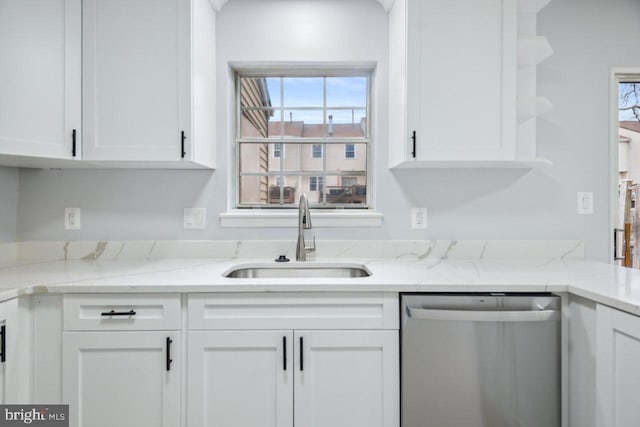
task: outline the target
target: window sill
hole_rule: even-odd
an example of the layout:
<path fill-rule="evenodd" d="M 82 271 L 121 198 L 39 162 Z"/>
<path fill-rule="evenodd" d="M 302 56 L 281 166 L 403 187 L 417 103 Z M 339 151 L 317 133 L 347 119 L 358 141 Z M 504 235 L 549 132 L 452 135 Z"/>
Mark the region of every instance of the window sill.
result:
<path fill-rule="evenodd" d="M 298 215 L 297 210 L 288 211 L 247 211 L 235 210 L 230 212 L 219 214 L 220 225 L 224 228 L 288 228 L 297 227 Z M 383 214 L 369 211 L 361 212 L 333 211 L 329 212 L 317 211 L 311 210 L 312 224 L 314 228 L 367 227 L 381 227 L 384 219 Z"/>

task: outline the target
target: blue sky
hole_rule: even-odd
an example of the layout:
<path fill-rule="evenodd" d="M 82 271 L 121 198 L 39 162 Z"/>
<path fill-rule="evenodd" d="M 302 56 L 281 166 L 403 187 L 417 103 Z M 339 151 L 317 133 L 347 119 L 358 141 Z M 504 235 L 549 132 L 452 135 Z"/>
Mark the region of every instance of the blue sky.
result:
<path fill-rule="evenodd" d="M 634 104 L 638 105 L 640 102 L 639 96 L 630 95 L 626 101 L 622 99 L 624 94 L 634 83 L 619 83 L 619 107 L 622 107 Z M 637 119 L 631 110 L 625 110 L 623 111 L 619 111 L 619 121 L 636 121 Z"/>
<path fill-rule="evenodd" d="M 323 123 L 323 77 L 308 77 L 282 78 L 266 78 L 272 106 L 281 108 L 281 81 L 284 87 L 284 105 L 285 109 L 284 120 L 289 120 L 291 112 L 293 121 L 303 121 L 307 123 Z M 331 107 L 361 107 L 354 111 L 354 119 L 356 123 L 360 123 L 360 118 L 366 116 L 367 77 L 327 77 L 327 106 L 329 110 L 327 114 L 333 116 L 334 123 L 352 123 L 352 111 L 331 110 Z M 318 107 L 318 110 L 287 110 L 287 107 Z M 278 111 L 272 121 L 280 121 Z"/>

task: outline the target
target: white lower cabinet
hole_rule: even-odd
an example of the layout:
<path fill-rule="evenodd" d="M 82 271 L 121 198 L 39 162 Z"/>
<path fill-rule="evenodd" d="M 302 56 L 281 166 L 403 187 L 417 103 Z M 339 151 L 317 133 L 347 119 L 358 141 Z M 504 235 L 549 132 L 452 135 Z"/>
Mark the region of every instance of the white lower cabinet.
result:
<path fill-rule="evenodd" d="M 294 384 L 295 396 L 295 425 L 307 427 L 389 427 L 399 425 L 396 408 L 399 394 L 398 385 L 398 331 L 374 331 L 296 330 L 295 335 L 295 380 Z"/>
<path fill-rule="evenodd" d="M 188 370 L 187 393 L 187 426 L 192 427 L 399 427 L 399 378 L 397 294 L 356 295 L 325 294 L 312 296 L 298 294 L 242 295 L 234 294 L 204 295 L 189 296 Z M 347 316 L 348 308 L 359 315 Z"/>
<path fill-rule="evenodd" d="M 149 331 L 123 332 L 65 332 L 63 339 L 63 402 L 70 404 L 70 425 L 76 427 L 103 427 L 180 426 L 180 363 L 175 361 L 168 365 L 167 352 L 174 348 L 178 351 L 180 347 L 179 332 Z M 172 359 L 178 359 L 172 351 L 168 357 Z"/>
<path fill-rule="evenodd" d="M 630 427 L 640 425 L 640 317 L 625 313 L 599 304 L 596 310 L 597 319 L 596 390 L 596 427 Z"/>
<path fill-rule="evenodd" d="M 0 303 L 0 403 L 9 404 L 25 403 L 31 401 L 32 393 L 31 383 L 32 379 L 31 362 L 32 358 L 31 349 L 30 301 L 30 297 L 19 297 Z"/>
<path fill-rule="evenodd" d="M 232 426 L 293 427 L 293 333 L 289 331 L 195 331 L 188 334 L 188 382 L 189 386 L 187 419 L 190 426 Z"/>
<path fill-rule="evenodd" d="M 63 298 L 62 402 L 69 404 L 70 427 L 177 427 L 181 425 L 181 365 L 181 323 L 180 318 L 181 296 L 177 294 L 111 294 L 97 295 L 69 294 Z"/>

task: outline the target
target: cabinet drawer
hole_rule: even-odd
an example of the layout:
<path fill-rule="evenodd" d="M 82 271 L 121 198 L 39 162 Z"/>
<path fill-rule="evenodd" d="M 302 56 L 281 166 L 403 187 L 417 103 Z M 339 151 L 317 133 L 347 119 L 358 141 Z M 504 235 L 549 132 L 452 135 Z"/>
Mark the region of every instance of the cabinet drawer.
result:
<path fill-rule="evenodd" d="M 104 295 L 69 294 L 64 296 L 63 304 L 64 310 L 64 330 L 173 330 L 180 329 L 181 321 L 180 294 L 114 294 Z"/>
<path fill-rule="evenodd" d="M 323 293 L 231 294 L 190 294 L 188 301 L 188 327 L 192 330 L 256 329 L 399 329 L 398 296 L 394 293 Z"/>

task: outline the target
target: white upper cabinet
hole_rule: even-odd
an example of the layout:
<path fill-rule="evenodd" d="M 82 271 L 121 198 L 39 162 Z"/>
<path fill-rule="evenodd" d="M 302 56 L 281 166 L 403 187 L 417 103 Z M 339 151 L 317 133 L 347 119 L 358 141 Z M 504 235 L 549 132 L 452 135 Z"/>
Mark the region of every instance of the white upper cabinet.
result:
<path fill-rule="evenodd" d="M 538 113 L 546 109 L 545 101 L 535 98 L 535 66 L 551 51 L 545 38 L 535 38 L 535 12 L 528 4 L 529 0 L 459 0 L 453 2 L 446 0 L 396 0 L 390 12 L 390 167 L 497 166 L 535 160 L 535 125 L 526 124 Z"/>
<path fill-rule="evenodd" d="M 81 7 L 80 0 L 1 0 L 0 8 L 0 164 L 11 164 L 12 158 L 18 166 L 22 156 L 61 159 L 73 159 L 73 135 L 75 129 L 76 143 L 80 145 L 81 121 L 81 59 L 80 55 Z"/>
<path fill-rule="evenodd" d="M 116 162 L 115 166 L 158 167 L 214 167 L 214 31 L 215 13 L 207 0 L 83 0 L 83 101 L 84 127 L 83 160 L 103 162 Z"/>

